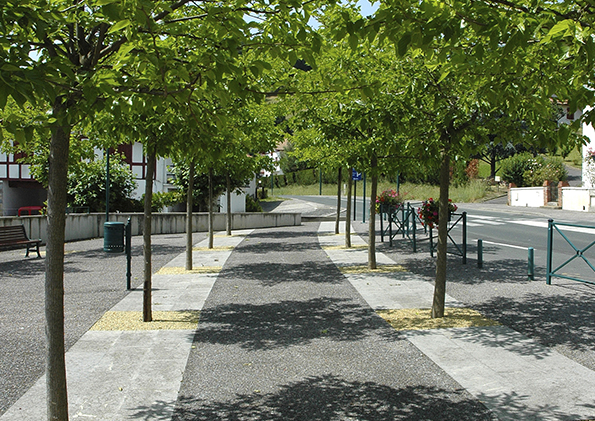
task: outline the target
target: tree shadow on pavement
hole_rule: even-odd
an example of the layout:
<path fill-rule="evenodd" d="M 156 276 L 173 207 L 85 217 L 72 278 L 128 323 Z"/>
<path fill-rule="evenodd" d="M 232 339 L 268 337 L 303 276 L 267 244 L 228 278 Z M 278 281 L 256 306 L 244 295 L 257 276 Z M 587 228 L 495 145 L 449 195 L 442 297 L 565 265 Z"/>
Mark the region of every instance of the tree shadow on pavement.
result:
<path fill-rule="evenodd" d="M 580 351 L 595 351 L 595 320 L 593 316 L 595 312 L 595 294 L 588 297 L 583 294 L 569 295 L 557 295 L 534 294 L 518 299 L 503 297 L 495 297 L 485 302 L 474 306 L 478 311 L 527 336 L 536 340 L 541 344 L 548 347 L 563 345 L 570 349 Z"/>
<path fill-rule="evenodd" d="M 293 383 L 282 385 L 278 391 L 266 393 L 237 394 L 234 399 L 225 401 L 209 401 L 191 396 L 181 396 L 177 403 L 172 421 L 214 421 L 221 420 L 269 421 L 292 420 L 317 421 L 353 420 L 364 421 L 424 420 L 493 420 L 497 419 L 480 402 L 472 398 L 466 392 L 453 392 L 434 387 L 422 386 L 391 387 L 373 382 L 349 381 L 333 375 L 310 377 Z M 156 412 L 167 405 L 160 401 L 152 408 L 138 408 L 132 417 L 138 419 L 167 420 L 166 416 L 159 417 Z"/>
<path fill-rule="evenodd" d="M 255 280 L 264 286 L 274 286 L 280 284 L 291 282 L 307 282 L 319 284 L 339 284 L 345 281 L 344 275 L 329 261 L 324 263 L 313 261 L 306 261 L 302 263 L 289 263 L 285 262 L 281 264 L 276 262 L 264 263 L 240 264 L 232 266 L 230 270 L 235 278 Z M 222 272 L 221 278 L 226 275 Z"/>
<path fill-rule="evenodd" d="M 349 341 L 360 340 L 373 333 L 377 332 L 397 338 L 386 323 L 369 308 L 363 307 L 360 302 L 347 299 L 329 298 L 317 298 L 304 301 L 283 301 L 259 305 L 253 304 L 226 304 L 202 310 L 200 322 L 194 339 L 195 343 L 207 343 L 228 345 L 233 344 L 253 350 L 265 350 L 306 344 L 318 338 L 327 338 L 338 341 Z"/>

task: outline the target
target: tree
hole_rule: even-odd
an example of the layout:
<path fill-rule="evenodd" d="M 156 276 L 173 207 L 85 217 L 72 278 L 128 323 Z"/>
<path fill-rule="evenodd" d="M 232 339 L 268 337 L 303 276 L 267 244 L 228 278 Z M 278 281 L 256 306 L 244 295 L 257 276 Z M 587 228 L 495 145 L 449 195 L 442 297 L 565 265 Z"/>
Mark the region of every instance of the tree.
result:
<path fill-rule="evenodd" d="M 448 213 L 449 161 L 475 153 L 480 145 L 472 141 L 481 117 L 505 110 L 514 120 L 537 123 L 547 120 L 553 92 L 561 98 L 566 97 L 567 90 L 563 86 L 565 72 L 556 73 L 548 58 L 553 50 L 546 45 L 532 44 L 529 28 L 549 20 L 545 15 L 540 22 L 529 23 L 518 17 L 516 3 L 493 3 L 458 1 L 445 4 L 433 1 L 421 3 L 404 1 L 381 7 L 371 21 L 360 19 L 341 26 L 338 36 L 362 37 L 393 43 L 399 56 L 404 57 L 417 68 L 416 77 L 406 90 L 412 111 L 418 111 L 417 119 L 423 121 L 423 125 L 413 125 L 416 136 L 421 142 L 407 144 L 411 151 L 440 159 L 440 204 L 439 219 L 446 222 Z M 443 317 L 446 274 L 446 223 L 439 224 L 438 254 L 432 317 Z M 560 128 L 555 139 L 532 139 L 532 144 L 553 145 L 567 139 L 568 129 Z"/>
<path fill-rule="evenodd" d="M 52 113 L 45 116 L 44 123 L 52 131 L 49 154 L 48 213 L 48 244 L 46 256 L 46 303 L 48 358 L 47 364 L 48 420 L 68 420 L 63 335 L 63 251 L 68 157 L 72 127 L 77 121 L 94 116 L 98 110 L 111 106 L 116 118 L 121 117 L 119 98 L 134 94 L 141 94 L 167 102 L 191 94 L 196 102 L 207 92 L 215 91 L 223 99 L 248 90 L 253 84 L 252 76 L 262 72 L 266 66 L 260 57 L 239 53 L 257 47 L 262 55 L 272 51 L 277 57 L 293 59 L 297 52 L 310 39 L 307 23 L 311 9 L 318 6 L 315 2 L 284 7 L 269 2 L 235 3 L 133 1 L 124 3 L 107 0 L 93 0 L 77 4 L 64 0 L 49 2 L 8 0 L 2 7 L 0 30 L 0 57 L 4 64 L 0 70 L 0 109 L 4 108 L 9 96 L 22 106 L 28 101 L 35 106 L 43 102 L 51 107 Z M 150 174 L 156 150 L 148 147 Z M 217 89 L 228 76 L 226 89 Z M 150 191 L 145 197 L 150 208 Z M 24 130 L 25 137 L 30 137 L 30 131 Z"/>

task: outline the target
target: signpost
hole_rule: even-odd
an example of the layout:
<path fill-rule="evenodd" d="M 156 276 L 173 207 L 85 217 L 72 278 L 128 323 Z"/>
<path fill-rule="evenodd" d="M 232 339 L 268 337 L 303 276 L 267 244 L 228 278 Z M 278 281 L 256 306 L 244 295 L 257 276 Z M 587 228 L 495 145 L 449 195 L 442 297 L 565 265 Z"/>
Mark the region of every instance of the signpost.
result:
<path fill-rule="evenodd" d="M 355 169 L 352 169 L 352 179 L 354 182 L 353 206 L 353 219 L 355 222 L 356 218 L 356 208 L 357 188 L 357 181 L 361 181 L 362 179 L 362 173 L 357 172 Z"/>

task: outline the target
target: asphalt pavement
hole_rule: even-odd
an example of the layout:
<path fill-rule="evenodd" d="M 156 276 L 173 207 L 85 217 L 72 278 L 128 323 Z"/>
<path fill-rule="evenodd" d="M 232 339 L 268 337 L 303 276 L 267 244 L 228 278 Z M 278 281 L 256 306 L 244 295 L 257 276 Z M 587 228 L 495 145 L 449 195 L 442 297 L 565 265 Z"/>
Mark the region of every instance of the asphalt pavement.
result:
<path fill-rule="evenodd" d="M 332 217 L 332 207 L 306 202 L 287 201 L 278 204 L 273 211 L 303 211 L 303 226 L 233 232 L 233 237 L 216 236 L 214 250 L 205 250 L 204 234 L 196 235 L 195 271 L 184 274 L 184 236 L 155 236 L 163 252 L 156 257 L 153 305 L 159 319 L 151 330 L 138 323 L 126 328 L 97 325 L 111 317 L 120 320 L 141 312 L 142 291 L 125 292 L 121 282 L 122 256 L 104 256 L 98 240 L 67 244 L 72 253 L 67 254 L 67 365 L 71 419 L 124 420 L 476 420 L 595 420 L 594 288 L 570 281 L 547 287 L 542 280 L 529 281 L 506 270 L 514 262 L 500 262 L 483 271 L 450 257 L 446 306 L 470 308 L 501 324 L 496 326 L 421 330 L 395 330 L 376 313 L 383 309 L 422 309 L 431 305 L 434 260 L 426 253 L 412 253 L 404 242 L 377 244 L 379 265 L 400 264 L 406 270 L 384 273 L 343 271 L 348 266 L 365 266 L 366 258 L 367 224 L 353 221 L 353 249 L 342 249 L 343 236 L 333 234 L 334 222 L 318 220 Z M 2 267 L 0 329 L 2 344 L 2 389 L 10 391 L 0 394 L 0 420 L 45 420 L 45 381 L 43 377 L 42 259 L 24 259 L 19 251 L 0 253 Z M 197 325 L 194 315 L 201 312 Z"/>

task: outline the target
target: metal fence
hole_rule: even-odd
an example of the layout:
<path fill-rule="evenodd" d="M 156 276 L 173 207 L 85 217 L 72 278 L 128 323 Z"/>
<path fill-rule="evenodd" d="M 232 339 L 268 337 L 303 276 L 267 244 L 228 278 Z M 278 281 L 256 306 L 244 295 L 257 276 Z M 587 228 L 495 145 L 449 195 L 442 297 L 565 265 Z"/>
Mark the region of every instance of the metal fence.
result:
<path fill-rule="evenodd" d="M 575 260 L 582 261 L 595 273 L 595 267 L 589 260 L 585 254 L 588 251 L 595 245 L 595 240 L 588 242 L 586 246 L 581 247 L 574 243 L 559 227 L 567 227 L 595 229 L 595 227 L 568 223 L 557 223 L 553 220 L 549 218 L 548 223 L 547 258 L 546 267 L 546 284 L 551 285 L 551 278 L 554 277 L 562 278 L 591 284 L 595 284 L 592 280 L 583 279 L 559 272 Z M 567 259 L 561 264 L 554 269 L 552 268 L 553 264 L 554 248 L 553 250 L 554 241 L 554 237 L 556 233 L 574 250 L 574 255 Z"/>

